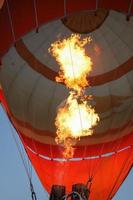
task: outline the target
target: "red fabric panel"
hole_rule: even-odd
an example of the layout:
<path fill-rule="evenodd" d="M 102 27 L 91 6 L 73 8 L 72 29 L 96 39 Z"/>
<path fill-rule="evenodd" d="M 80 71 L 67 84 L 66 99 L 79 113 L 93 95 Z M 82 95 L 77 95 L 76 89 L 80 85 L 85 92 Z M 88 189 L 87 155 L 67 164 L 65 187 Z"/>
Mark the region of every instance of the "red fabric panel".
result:
<path fill-rule="evenodd" d="M 22 36 L 23 35 L 32 30 L 35 26 L 35 14 L 33 0 L 25 0 L 21 1 L 15 0 L 8 0 L 12 18 L 14 31 L 15 32 L 15 36 L 16 40 Z"/>
<path fill-rule="evenodd" d="M 97 159 L 77 161 L 68 161 L 66 162 L 46 160 L 37 156 L 27 149 L 28 154 L 38 174 L 43 185 L 49 193 L 50 189 L 53 184 L 65 185 L 67 188 L 67 192 L 71 192 L 71 188 L 74 183 L 86 183 L 90 176 L 92 176 L 93 177 L 91 189 L 91 194 L 89 200 L 103 200 L 112 199 L 112 198 L 122 183 L 129 171 L 133 162 L 133 149 L 131 148 L 116 154 L 112 156 Z M 81 171 L 81 167 L 82 165 L 82 169 Z"/>
<path fill-rule="evenodd" d="M 66 6 L 67 10 L 67 14 L 70 13 L 79 11 L 84 10 L 92 10 L 96 9 L 96 0 L 88 0 L 90 1 L 86 0 L 69 0 L 65 1 L 67 2 Z"/>
<path fill-rule="evenodd" d="M 99 0 L 99 7 L 102 7 L 103 8 L 115 10 L 123 12 L 128 12 L 129 7 L 130 3 L 131 0 L 116 0 L 118 1 L 114 0 L 109 1 L 105 0 Z"/>
<path fill-rule="evenodd" d="M 28 32 L 32 29 L 34 29 L 36 24 L 35 21 L 35 12 L 34 7 L 33 0 L 25 0 L 21 1 L 17 0 L 8 0 L 12 18 L 15 35 L 16 39 L 20 38 L 23 35 Z M 43 1 L 39 0 L 41 1 L 36 1 L 37 5 L 37 11 L 38 21 L 39 25 L 49 21 L 60 17 L 64 15 L 64 1 L 62 0 L 57 0 L 55 1 L 51 0 L 47 1 Z M 9 22 L 8 19 L 8 13 L 6 7 L 6 1 L 3 7 L 0 11 L 0 37 L 1 35 L 0 42 L 0 57 L 1 55 L 2 57 L 12 43 L 13 45 L 12 35 Z M 87 1 L 89 0 L 67 0 L 67 5 L 66 5 L 68 13 L 83 10 L 95 9 L 96 3 L 97 2 L 93 0 Z M 108 1 L 106 0 L 99 0 L 99 7 L 105 7 L 103 8 L 113 9 L 124 12 L 127 12 L 129 7 L 130 0 L 117 0 L 117 4 L 115 0 Z"/>
<path fill-rule="evenodd" d="M 37 5 L 37 13 L 39 25 L 40 25 L 47 22 L 61 17 L 64 16 L 64 2 L 63 0 L 59 0 L 53 1 L 54 0 L 51 0 L 47 1 L 36 1 Z"/>
<path fill-rule="evenodd" d="M 115 141 L 102 144 L 91 145 L 85 146 L 80 146 L 75 148 L 74 158 L 75 156 L 75 158 L 79 157 L 83 158 L 84 157 L 94 156 L 98 156 L 101 154 L 105 154 L 113 152 L 115 152 L 133 144 L 133 132 L 124 137 Z M 33 140 L 26 137 L 22 134 L 21 135 L 25 143 L 25 145 L 27 145 L 32 149 L 34 149 L 34 146 L 36 146 L 37 153 L 48 157 L 55 158 L 62 158 L 63 147 L 62 149 L 62 147 L 58 145 L 54 145 L 44 144 L 38 142 L 34 140 L 33 142 Z"/>
<path fill-rule="evenodd" d="M 9 19 L 7 12 L 7 8 L 6 3 L 2 6 L 4 7 L 0 10 L 0 58 L 5 54 L 7 50 L 11 45 L 13 43 L 13 39 L 10 26 Z"/>

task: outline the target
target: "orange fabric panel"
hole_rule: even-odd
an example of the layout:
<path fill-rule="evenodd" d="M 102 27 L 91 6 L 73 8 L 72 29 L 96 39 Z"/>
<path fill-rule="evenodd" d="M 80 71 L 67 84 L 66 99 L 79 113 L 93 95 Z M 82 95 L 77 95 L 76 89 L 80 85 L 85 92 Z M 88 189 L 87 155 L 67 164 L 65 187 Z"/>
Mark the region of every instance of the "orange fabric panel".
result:
<path fill-rule="evenodd" d="M 49 193 L 50 192 L 51 186 L 54 184 L 65 185 L 67 188 L 67 192 L 70 192 L 73 184 L 76 183 L 86 183 L 89 177 L 90 176 L 94 177 L 93 178 L 92 182 L 90 200 L 104 200 L 111 199 L 118 189 L 122 183 L 129 171 L 132 165 L 133 161 L 133 147 L 130 148 L 125 150 L 108 157 L 103 157 L 96 159 L 85 160 L 77 161 L 72 161 L 62 162 L 50 160 L 46 160 L 34 154 L 29 150 L 27 149 L 28 154 L 38 174 L 43 185 L 46 189 Z"/>

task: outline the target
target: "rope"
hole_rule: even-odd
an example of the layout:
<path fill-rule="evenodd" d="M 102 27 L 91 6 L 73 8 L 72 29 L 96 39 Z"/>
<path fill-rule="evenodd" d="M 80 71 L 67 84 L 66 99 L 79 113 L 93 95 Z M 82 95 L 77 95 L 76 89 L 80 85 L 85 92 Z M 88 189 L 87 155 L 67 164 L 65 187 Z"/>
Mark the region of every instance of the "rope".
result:
<path fill-rule="evenodd" d="M 25 169 L 25 171 L 29 180 L 30 180 L 30 177 L 28 169 L 26 165 L 26 162 L 24 156 L 21 151 L 19 144 L 15 136 L 14 131 L 14 130 L 11 124 L 9 122 L 10 130 L 11 128 L 11 133 L 15 143 L 20 156 L 23 163 L 23 165 Z"/>
<path fill-rule="evenodd" d="M 31 195 L 32 200 L 37 200 L 36 193 L 35 193 L 33 185 L 31 179 L 30 182 Z"/>
<path fill-rule="evenodd" d="M 16 43 L 15 33 L 14 30 L 13 23 L 12 19 L 9 5 L 8 0 L 6 0 L 7 9 L 9 18 L 10 26 L 11 26 L 11 30 L 13 38 L 14 43 Z"/>
<path fill-rule="evenodd" d="M 97 12 L 99 5 L 99 0 L 96 0 L 96 5 L 95 12 L 95 16 L 97 16 Z"/>
<path fill-rule="evenodd" d="M 74 66 L 72 55 L 71 45 L 69 41 L 69 43 L 70 55 L 72 67 L 72 71 L 74 79 L 75 79 L 75 75 Z M 79 118 L 81 127 L 82 131 L 83 129 L 83 125 L 82 121 L 81 112 L 79 107 L 79 103 L 78 105 Z"/>
<path fill-rule="evenodd" d="M 98 10 L 99 2 L 99 0 L 96 0 L 96 12 Z"/>
<path fill-rule="evenodd" d="M 67 14 L 66 7 L 66 1 L 68 0 L 64 0 L 64 14 L 65 18 Z"/>
<path fill-rule="evenodd" d="M 93 178 L 89 178 L 86 184 L 86 188 L 89 188 L 90 191 L 92 183 Z"/>
<path fill-rule="evenodd" d="M 15 136 L 16 134 L 12 125 L 11 126 L 11 122 L 8 117 L 7 119 L 9 123 L 9 127 L 11 131 L 11 134 L 16 146 L 18 151 L 23 164 L 24 168 L 30 184 L 31 194 L 32 200 L 37 200 L 36 193 L 35 193 L 31 178 L 32 178 L 32 166 L 30 166 L 29 170 L 26 163 L 26 159 L 24 155 L 24 148 L 22 152 L 21 146 L 17 140 L 17 138 Z M 1 105 L 4 112 L 5 114 L 5 110 L 2 104 Z M 28 160 L 28 164 L 30 164 L 29 159 Z"/>
<path fill-rule="evenodd" d="M 128 22 L 130 19 L 130 17 L 133 4 L 133 0 L 130 0 L 129 8 L 128 9 L 127 18 L 126 18 Z"/>
<path fill-rule="evenodd" d="M 34 5 L 35 17 L 36 28 L 36 32 L 38 32 L 39 23 L 38 22 L 38 17 L 37 8 L 37 4 L 36 0 L 32 0 L 34 1 Z"/>

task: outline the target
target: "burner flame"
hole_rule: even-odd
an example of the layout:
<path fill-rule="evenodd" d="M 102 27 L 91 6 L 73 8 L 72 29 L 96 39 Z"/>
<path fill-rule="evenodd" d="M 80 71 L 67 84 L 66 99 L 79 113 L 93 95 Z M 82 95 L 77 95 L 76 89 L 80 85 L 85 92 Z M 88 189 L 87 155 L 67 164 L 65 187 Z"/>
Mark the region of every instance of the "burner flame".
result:
<path fill-rule="evenodd" d="M 84 46 L 91 42 L 91 38 L 86 38 L 82 40 L 80 36 L 81 35 L 73 34 L 68 38 L 66 38 L 61 41 L 57 41 L 52 44 L 49 50 L 50 53 L 54 56 L 60 67 L 59 76 L 55 78 L 57 82 L 63 82 L 69 90 L 69 96 L 65 101 L 63 105 L 58 108 L 57 115 L 55 121 L 55 125 L 57 130 L 56 133 L 57 134 L 56 141 L 57 144 L 63 144 L 65 150 L 64 150 L 63 154 L 65 158 L 69 158 L 73 157 L 74 153 L 74 146 L 80 138 L 84 136 L 88 136 L 93 134 L 93 127 L 97 125 L 98 121 L 100 120 L 98 115 L 95 110 L 92 106 L 88 104 L 88 98 L 90 101 L 91 97 L 85 95 L 85 87 L 89 86 L 88 79 L 87 81 L 88 76 L 92 69 L 92 63 L 91 58 L 86 55 Z"/>

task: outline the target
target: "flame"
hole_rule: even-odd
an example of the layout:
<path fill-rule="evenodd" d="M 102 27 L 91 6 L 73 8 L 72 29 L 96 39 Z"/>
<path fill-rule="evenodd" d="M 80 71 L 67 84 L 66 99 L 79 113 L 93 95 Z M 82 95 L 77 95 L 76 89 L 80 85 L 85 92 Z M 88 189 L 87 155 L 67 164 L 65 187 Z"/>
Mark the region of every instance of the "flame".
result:
<path fill-rule="evenodd" d="M 49 50 L 56 59 L 60 67 L 59 76 L 55 78 L 57 82 L 64 82 L 66 86 L 70 89 L 73 89 L 79 92 L 80 93 L 82 88 L 88 86 L 87 76 L 91 70 L 92 62 L 90 58 L 91 57 L 86 56 L 84 46 L 91 41 L 91 38 L 89 37 L 82 40 L 81 40 L 79 35 L 75 34 L 72 34 L 69 38 L 65 39 L 61 40 L 63 41 L 58 41 L 52 44 L 50 49 Z"/>
<path fill-rule="evenodd" d="M 55 120 L 55 124 L 57 128 L 57 132 L 56 142 L 59 144 L 64 144 L 65 149 L 64 156 L 67 157 L 73 157 L 74 150 L 75 149 L 71 147 L 75 144 L 75 141 L 81 137 L 85 136 L 92 135 L 93 132 L 92 127 L 96 125 L 99 120 L 98 114 L 96 114 L 94 108 L 87 104 L 87 101 L 83 100 L 80 101 L 82 102 L 78 102 L 78 98 L 75 98 L 75 93 L 73 92 L 71 92 L 64 105 L 58 109 L 58 112 Z"/>
<path fill-rule="evenodd" d="M 55 78 L 57 82 L 64 82 L 66 86 L 70 89 L 68 98 L 65 101 L 63 105 L 58 108 L 57 115 L 55 121 L 55 125 L 57 129 L 56 133 L 57 135 L 56 139 L 56 143 L 63 144 L 65 149 L 63 153 L 65 158 L 69 158 L 73 157 L 74 153 L 74 146 L 81 137 L 91 135 L 93 134 L 93 127 L 97 125 L 98 121 L 100 120 L 98 115 L 95 110 L 92 106 L 88 104 L 88 99 L 91 99 L 91 97 L 85 95 L 85 87 L 89 86 L 87 78 L 92 69 L 92 62 L 90 57 L 86 56 L 84 46 L 89 43 L 92 39 L 88 38 L 81 40 L 80 35 L 73 34 L 68 38 L 64 39 L 61 41 L 57 41 L 50 46 L 49 52 L 54 56 L 60 67 L 59 76 Z"/>
<path fill-rule="evenodd" d="M 64 138 L 71 137 L 76 139 L 82 135 L 83 136 L 91 135 L 92 133 L 91 127 L 94 126 L 96 121 L 97 121 L 97 114 L 95 114 L 95 110 L 89 105 L 87 105 L 87 101 L 84 101 L 79 103 L 77 99 L 75 98 L 74 93 L 71 93 L 66 102 L 64 106 L 58 109 L 57 118 L 56 116 L 55 124 L 57 128 L 57 134 L 62 141 L 63 139 Z"/>

